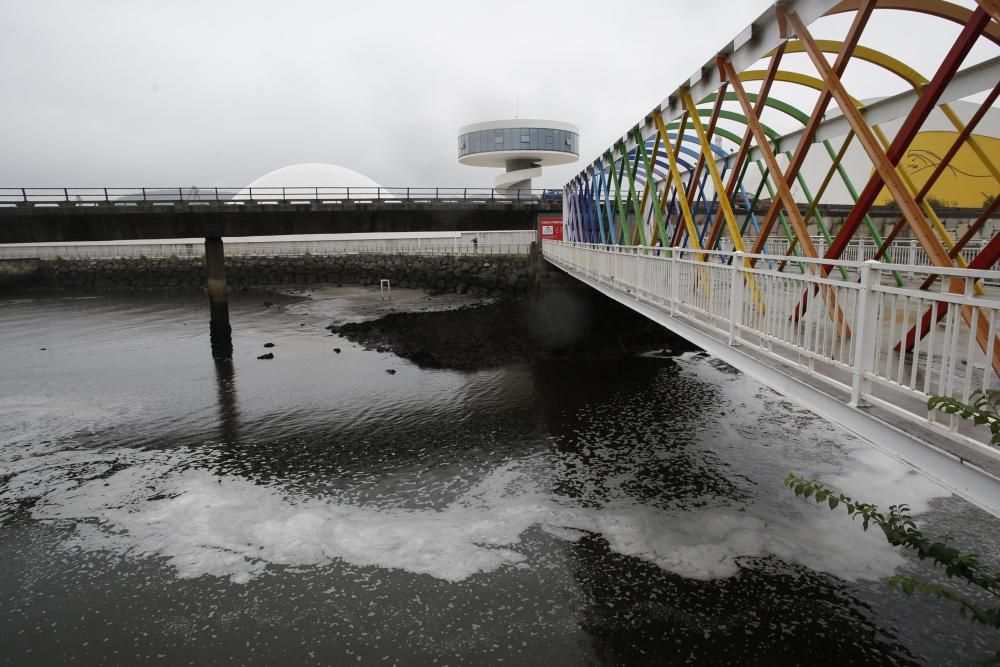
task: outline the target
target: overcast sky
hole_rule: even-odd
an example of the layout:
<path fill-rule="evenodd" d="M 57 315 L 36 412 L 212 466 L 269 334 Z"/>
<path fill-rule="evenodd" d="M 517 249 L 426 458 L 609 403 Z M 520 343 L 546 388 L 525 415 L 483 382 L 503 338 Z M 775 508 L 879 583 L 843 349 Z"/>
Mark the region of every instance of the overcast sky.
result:
<path fill-rule="evenodd" d="M 581 164 L 549 169 L 536 186 L 558 187 L 666 96 L 770 4 L 772 0 L 510 1 L 502 3 L 284 0 L 215 2 L 0 0 L 0 186 L 242 186 L 272 169 L 299 162 L 328 162 L 356 169 L 386 186 L 490 186 L 498 171 L 458 165 L 456 158 L 456 129 L 463 124 L 515 115 L 515 98 L 521 118 L 549 118 L 577 123 L 581 131 Z"/>

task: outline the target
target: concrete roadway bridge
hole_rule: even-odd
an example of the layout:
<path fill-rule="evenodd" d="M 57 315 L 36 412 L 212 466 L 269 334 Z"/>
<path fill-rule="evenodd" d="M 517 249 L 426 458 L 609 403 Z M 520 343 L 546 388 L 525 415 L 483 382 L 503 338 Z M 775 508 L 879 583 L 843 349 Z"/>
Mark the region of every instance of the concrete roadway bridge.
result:
<path fill-rule="evenodd" d="M 390 233 L 432 231 L 480 231 L 500 229 L 535 229 L 537 214 L 561 212 L 562 198 L 544 190 L 524 190 L 502 197 L 489 188 L 400 188 L 286 187 L 247 189 L 217 188 L 0 188 L 0 243 L 29 243 L 293 235 L 345 233 Z"/>
<path fill-rule="evenodd" d="M 971 9 L 940 0 L 786 0 L 773 6 L 564 186 L 564 241 L 543 241 L 542 256 L 571 276 L 684 336 L 718 357 L 832 421 L 994 515 L 1000 516 L 1000 449 L 991 445 L 988 427 L 928 409 L 928 397 L 943 394 L 969 403 L 976 391 L 1000 390 L 1000 272 L 993 269 L 1000 256 L 1000 233 L 994 232 L 1000 197 L 1000 154 L 986 148 L 994 138 L 974 132 L 1000 96 L 1000 3 L 978 0 Z M 982 205 L 959 238 L 945 227 L 941 200 L 962 164 L 981 174 Z M 905 13 L 929 32 L 907 35 L 912 42 L 933 45 L 943 56 L 926 74 L 905 63 L 895 36 L 865 30 L 873 17 L 895 21 Z M 899 93 L 866 105 L 851 95 L 841 76 L 853 62 L 864 62 L 868 77 Z M 948 137 L 927 169 L 914 168 L 915 140 L 927 127 Z M 835 229 L 822 209 L 834 188 L 850 194 L 849 209 Z M 894 200 L 896 221 L 887 232 L 872 224 L 873 206 L 885 193 Z M 845 170 L 844 157 L 852 147 L 868 162 L 866 169 Z M 974 95 L 973 113 L 957 114 L 948 103 Z M 900 254 L 897 238 L 914 239 L 910 252 Z M 974 46 L 986 57 L 967 63 Z M 809 235 L 814 224 L 821 238 Z"/>

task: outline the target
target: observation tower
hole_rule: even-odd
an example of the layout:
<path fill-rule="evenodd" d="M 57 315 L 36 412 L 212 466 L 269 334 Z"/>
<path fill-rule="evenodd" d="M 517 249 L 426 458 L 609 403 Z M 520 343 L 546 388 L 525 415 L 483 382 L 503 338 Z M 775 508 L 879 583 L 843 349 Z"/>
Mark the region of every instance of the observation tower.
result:
<path fill-rule="evenodd" d="M 471 166 L 503 168 L 507 171 L 496 178 L 495 187 L 500 195 L 521 198 L 529 196 L 531 187 L 531 179 L 541 176 L 543 167 L 574 163 L 579 157 L 579 132 L 576 126 L 565 122 L 536 119 L 514 119 L 475 123 L 461 127 L 458 132 L 458 159 L 460 163 Z"/>

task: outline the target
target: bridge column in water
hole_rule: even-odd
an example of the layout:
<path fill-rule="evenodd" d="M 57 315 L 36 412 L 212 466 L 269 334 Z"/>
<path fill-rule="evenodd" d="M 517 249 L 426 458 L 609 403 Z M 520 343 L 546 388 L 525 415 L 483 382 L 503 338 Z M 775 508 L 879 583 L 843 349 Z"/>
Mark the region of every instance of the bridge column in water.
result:
<path fill-rule="evenodd" d="M 205 237 L 205 254 L 207 270 L 207 284 L 210 308 L 210 338 L 212 354 L 215 359 L 231 359 L 233 350 L 226 289 L 223 242 L 221 237 Z"/>

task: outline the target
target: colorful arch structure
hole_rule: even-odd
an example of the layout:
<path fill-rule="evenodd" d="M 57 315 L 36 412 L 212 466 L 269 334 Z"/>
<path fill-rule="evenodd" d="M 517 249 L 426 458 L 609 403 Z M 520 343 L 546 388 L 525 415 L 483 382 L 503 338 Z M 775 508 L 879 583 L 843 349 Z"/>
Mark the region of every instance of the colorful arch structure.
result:
<path fill-rule="evenodd" d="M 901 236 L 913 238 L 934 267 L 992 269 L 1000 257 L 1000 233 L 983 236 L 1000 205 L 1000 138 L 976 132 L 986 118 L 1000 115 L 994 105 L 1000 95 L 1000 7 L 995 0 L 978 0 L 974 10 L 941 0 L 795 0 L 777 4 L 577 175 L 565 187 L 565 233 L 570 241 L 640 248 L 640 253 L 671 253 L 673 248 L 712 250 L 729 248 L 752 255 L 743 259 L 748 268 L 780 238 L 782 252 L 791 259 L 777 270 L 811 271 L 824 278 L 835 269 L 847 280 L 848 274 L 836 261 L 819 264 L 796 263 L 794 257 L 840 260 L 848 245 L 863 240 L 876 246 L 875 259 L 892 262 L 891 247 Z M 943 35 L 959 34 L 929 78 L 893 53 L 895 44 L 864 33 L 875 14 L 897 15 L 911 11 L 938 23 Z M 944 224 L 939 184 L 946 175 L 972 165 L 985 191 L 964 234 L 958 239 Z M 842 77 L 852 61 L 908 90 L 887 98 L 864 102 L 851 96 Z M 989 322 L 962 306 L 962 319 L 1000 375 L 1000 343 Z M 931 139 L 920 131 L 933 114 L 951 127 L 935 130 L 934 145 L 940 153 L 907 168 L 907 151 Z M 872 208 L 877 202 L 893 201 L 898 220 L 883 236 L 872 219 Z M 908 333 L 904 345 L 912 348 L 944 315 L 945 308 L 925 315 Z M 841 39 L 815 39 L 811 32 L 818 26 L 842 25 L 827 18 L 842 13 L 852 19 Z M 849 193 L 836 221 L 827 214 L 830 193 L 835 189 Z M 979 94 L 975 109 L 963 119 L 950 103 Z M 963 258 L 962 251 L 978 235 L 984 243 L 969 261 Z M 788 317 L 800 318 L 814 294 L 805 293 Z M 868 169 L 847 169 L 844 156 L 862 155 Z M 989 53 L 984 61 L 966 64 L 975 45 Z M 802 167 L 811 155 L 810 165 L 826 160 L 821 172 L 805 174 Z M 961 294 L 965 281 L 952 279 L 942 289 Z M 832 318 L 839 318 L 836 302 L 822 294 Z M 812 100 L 812 109 L 804 112 L 802 98 Z M 845 324 L 838 333 L 851 336 Z"/>

